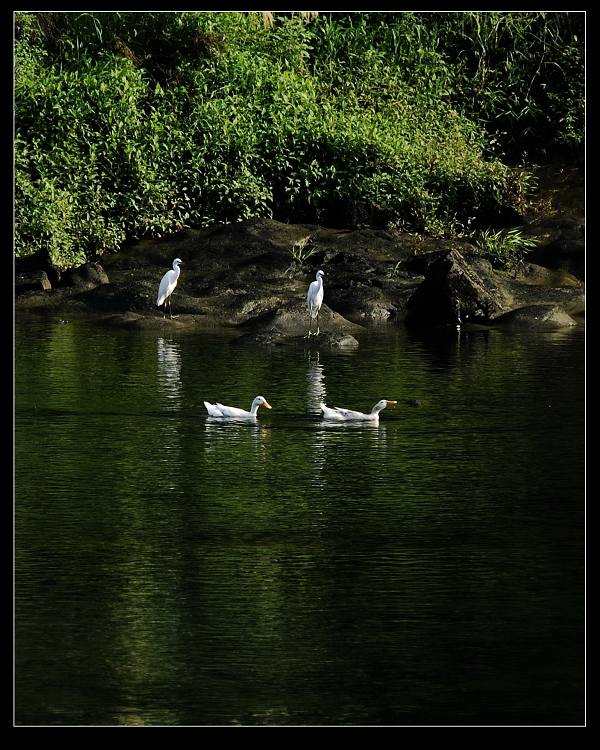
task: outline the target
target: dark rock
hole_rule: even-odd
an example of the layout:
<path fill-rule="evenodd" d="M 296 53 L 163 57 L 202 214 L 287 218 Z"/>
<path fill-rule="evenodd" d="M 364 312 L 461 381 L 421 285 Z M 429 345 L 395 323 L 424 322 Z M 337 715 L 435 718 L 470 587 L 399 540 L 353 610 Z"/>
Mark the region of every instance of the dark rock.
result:
<path fill-rule="evenodd" d="M 46 272 L 41 270 L 35 270 L 33 271 L 16 274 L 15 279 L 15 293 L 18 294 L 30 291 L 47 291 L 51 290 L 52 286 Z"/>
<path fill-rule="evenodd" d="M 550 259 L 568 258 L 572 256 L 583 256 L 585 252 L 585 224 L 582 220 L 562 218 L 564 219 L 547 219 L 531 225 L 527 228 L 527 234 L 538 243 L 530 255 L 531 259 L 542 263 Z"/>
<path fill-rule="evenodd" d="M 548 270 L 546 274 L 540 271 L 534 273 L 540 283 L 524 282 L 518 278 L 512 278 L 498 274 L 498 278 L 502 282 L 513 297 L 512 309 L 538 305 L 553 305 L 561 307 L 570 315 L 581 314 L 585 308 L 585 294 L 582 282 L 561 270 L 552 271 Z M 557 285 L 552 284 L 554 280 Z"/>
<path fill-rule="evenodd" d="M 408 311 L 406 320 L 407 324 L 430 325 L 455 323 L 467 320 L 489 320 L 509 310 L 514 306 L 512 295 L 501 282 L 488 261 L 473 255 L 467 256 L 457 250 L 449 250 L 431 263 L 425 275 L 425 279 L 408 301 Z"/>
<path fill-rule="evenodd" d="M 235 339 L 230 343 L 233 345 L 248 345 L 271 346 L 280 346 L 285 344 L 289 344 L 290 340 L 282 332 L 275 330 L 270 330 L 266 331 L 262 331 L 245 334 Z"/>
<path fill-rule="evenodd" d="M 515 278 L 517 281 L 521 281 L 526 284 L 540 286 L 548 288 L 568 287 L 577 288 L 582 288 L 582 284 L 580 280 L 562 268 L 552 269 L 532 263 L 527 262 L 522 264 Z"/>
<path fill-rule="evenodd" d="M 142 278 L 131 280 L 125 279 L 119 283 L 113 283 L 94 286 L 88 289 L 77 287 L 67 287 L 60 290 L 66 293 L 70 293 L 74 301 L 85 306 L 89 312 L 129 312 L 144 313 L 148 315 L 162 315 L 162 309 L 155 306 L 158 284 L 151 284 L 144 278 L 145 274 L 139 274 Z M 176 297 L 174 296 L 172 305 L 174 314 L 178 312 L 176 305 Z"/>
<path fill-rule="evenodd" d="M 571 152 L 567 158 L 565 154 L 556 154 L 548 163 L 532 168 L 536 175 L 537 186 L 525 208 L 523 231 L 532 239 L 536 241 L 536 246 L 528 255 L 529 260 L 554 269 L 565 269 L 582 280 L 585 276 L 585 175 L 584 162 L 579 161 L 581 157 Z"/>
<path fill-rule="evenodd" d="M 196 322 L 190 315 L 183 318 L 175 317 L 149 317 L 131 312 L 131 313 L 107 315 L 102 317 L 100 321 L 103 325 L 126 328 L 131 328 L 140 330 L 178 332 L 182 332 L 195 330 L 196 326 Z"/>
<path fill-rule="evenodd" d="M 61 282 L 61 273 L 59 269 L 53 267 L 49 261 L 45 253 L 39 252 L 31 255 L 19 258 L 15 258 L 15 276 L 32 273 L 45 272 L 52 286 L 55 287 Z"/>
<path fill-rule="evenodd" d="M 81 289 L 91 289 L 101 285 L 110 283 L 108 277 L 102 266 L 98 263 L 86 263 L 76 268 L 68 270 L 63 273 L 62 281 L 64 285 L 69 286 L 77 287 Z"/>
<path fill-rule="evenodd" d="M 384 209 L 369 201 L 357 199 L 343 198 L 331 198 L 320 212 L 317 218 L 320 224 L 332 227 L 361 227 L 361 226 L 385 228 L 393 218 L 393 214 L 388 210 Z"/>
<path fill-rule="evenodd" d="M 303 294 L 300 298 L 293 299 L 276 308 L 270 316 L 262 322 L 266 326 L 283 332 L 289 335 L 300 334 L 304 335 L 308 332 L 309 324 L 309 317 Z M 321 333 L 336 334 L 362 330 L 361 326 L 350 321 L 324 304 L 322 305 L 319 316 L 319 326 Z M 312 324 L 313 331 L 316 330 L 316 320 Z"/>
<path fill-rule="evenodd" d="M 406 270 L 411 273 L 424 276 L 434 262 L 446 256 L 448 252 L 451 248 L 446 248 L 419 254 L 415 254 L 406 264 Z"/>
<path fill-rule="evenodd" d="M 343 335 L 335 334 L 330 334 L 328 344 L 331 348 L 348 349 L 353 349 L 358 348 L 359 342 L 350 334 Z M 318 339 L 320 339 L 319 335 Z"/>
<path fill-rule="evenodd" d="M 234 345 L 280 346 L 285 345 L 306 348 L 323 348 L 349 350 L 358 348 L 359 342 L 350 334 L 322 332 L 317 336 L 305 336 L 290 335 L 280 330 L 272 329 L 264 331 L 252 332 L 239 337 L 230 343 Z"/>
<path fill-rule="evenodd" d="M 150 319 L 162 319 L 163 312 L 155 304 L 159 282 L 177 256 L 183 260 L 181 275 L 172 298 L 172 313 L 193 322 L 193 326 L 242 328 L 256 336 L 260 330 L 273 341 L 303 338 L 308 330 L 306 292 L 319 267 L 325 271 L 325 298 L 319 318 L 320 334 L 344 335 L 363 330 L 362 326 L 402 321 L 407 315 L 409 323 L 422 326 L 462 322 L 489 324 L 511 309 L 542 304 L 558 305 L 569 315 L 580 314 L 584 308 L 583 286 L 576 278 L 528 264 L 517 278 L 493 270 L 488 261 L 472 253 L 469 245 L 456 241 L 442 244 L 436 239 L 372 229 L 347 231 L 308 225 L 289 225 L 265 219 L 180 232 L 177 236 L 127 245 L 119 254 L 102 256 L 111 281 L 98 264 L 88 264 L 65 274 L 65 284 L 48 292 L 32 291 L 17 295 L 16 306 L 21 308 L 52 309 L 64 316 L 79 314 L 133 314 Z M 303 264 L 293 262 L 291 251 L 295 243 L 309 235 L 318 252 Z M 142 321 L 121 318 L 121 323 L 143 327 Z M 334 339 L 316 338 L 324 345 L 336 345 Z"/>
<path fill-rule="evenodd" d="M 542 304 L 538 305 L 530 305 L 512 310 L 498 317 L 494 320 L 494 324 L 504 325 L 513 327 L 542 328 L 559 328 L 572 326 L 576 325 L 576 321 L 561 307 L 557 305 L 547 304 Z"/>

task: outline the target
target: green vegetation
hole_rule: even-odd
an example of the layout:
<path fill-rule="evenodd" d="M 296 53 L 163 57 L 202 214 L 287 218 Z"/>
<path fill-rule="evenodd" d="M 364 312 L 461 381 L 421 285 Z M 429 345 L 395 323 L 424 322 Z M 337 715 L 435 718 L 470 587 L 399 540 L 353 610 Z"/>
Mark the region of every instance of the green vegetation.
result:
<path fill-rule="evenodd" d="M 502 230 L 495 232 L 490 229 L 480 231 L 475 239 L 475 247 L 478 253 L 487 258 L 495 268 L 508 271 L 514 271 L 522 262 L 527 252 L 536 246 L 536 242 L 530 238 L 525 237 L 519 229 L 514 228 L 509 230 Z"/>
<path fill-rule="evenodd" d="M 295 242 L 290 251 L 291 259 L 292 261 L 288 270 L 293 270 L 301 268 L 308 260 L 311 257 L 318 252 L 318 246 L 315 242 L 314 235 L 308 235 Z"/>
<path fill-rule="evenodd" d="M 15 248 L 18 256 L 41 252 L 57 267 L 70 266 L 120 246 L 125 240 L 166 234 L 187 227 L 265 216 L 287 221 L 348 224 L 358 215 L 405 230 L 448 236 L 493 223 L 521 205 L 532 183 L 527 170 L 507 165 L 538 149 L 581 145 L 583 134 L 583 13 L 400 13 L 320 14 L 314 19 L 299 14 L 219 13 L 44 13 L 15 14 Z"/>

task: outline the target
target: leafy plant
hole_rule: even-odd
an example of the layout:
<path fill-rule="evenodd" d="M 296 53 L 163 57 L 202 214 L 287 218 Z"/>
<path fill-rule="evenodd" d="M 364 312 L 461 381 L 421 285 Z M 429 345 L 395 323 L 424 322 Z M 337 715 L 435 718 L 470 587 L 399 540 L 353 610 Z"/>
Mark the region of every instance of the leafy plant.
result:
<path fill-rule="evenodd" d="M 303 266 L 309 258 L 313 256 L 318 250 L 318 246 L 315 244 L 313 235 L 307 235 L 294 243 L 290 251 L 292 261 L 286 272 L 294 272 Z"/>
<path fill-rule="evenodd" d="M 507 271 L 515 271 L 523 261 L 527 252 L 536 246 L 536 241 L 530 238 L 525 237 L 519 229 L 514 228 L 509 230 L 502 230 L 494 232 L 490 229 L 483 230 L 475 238 L 474 245 L 478 253 L 489 260 L 494 267 Z"/>

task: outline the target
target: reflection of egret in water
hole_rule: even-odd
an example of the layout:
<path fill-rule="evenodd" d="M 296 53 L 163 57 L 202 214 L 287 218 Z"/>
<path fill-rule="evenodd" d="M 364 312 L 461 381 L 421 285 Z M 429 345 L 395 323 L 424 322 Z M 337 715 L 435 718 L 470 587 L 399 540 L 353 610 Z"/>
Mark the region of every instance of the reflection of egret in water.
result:
<path fill-rule="evenodd" d="M 323 366 L 319 361 L 319 351 L 314 354 L 310 354 L 308 358 L 307 383 L 307 405 L 310 413 L 316 413 L 320 414 L 320 403 L 326 400 L 326 391 L 324 383 L 324 377 Z"/>
<path fill-rule="evenodd" d="M 181 356 L 178 344 L 172 340 L 166 340 L 161 336 L 157 340 L 158 379 L 161 396 L 163 396 L 171 402 L 175 401 L 179 402 L 181 395 L 181 381 L 180 377 L 181 363 Z"/>
<path fill-rule="evenodd" d="M 307 397 L 306 401 L 308 413 L 315 414 L 320 413 L 320 403 L 326 398 L 326 391 L 324 383 L 324 377 L 323 366 L 319 360 L 319 351 L 308 354 L 307 385 Z M 313 443 L 313 451 L 311 456 L 313 468 L 310 482 L 311 486 L 321 486 L 322 483 L 321 476 L 325 469 L 327 456 L 323 442 L 315 432 Z"/>
<path fill-rule="evenodd" d="M 166 462 L 169 467 L 162 475 L 165 485 L 164 490 L 175 490 L 179 485 L 179 477 L 178 472 L 174 470 L 174 466 L 179 466 L 181 459 L 181 431 L 182 427 L 179 415 L 181 404 L 181 355 L 179 349 L 179 345 L 170 339 L 165 339 L 161 336 L 156 340 L 158 371 L 158 390 L 161 402 L 162 410 L 160 430 L 162 450 L 159 459 Z"/>

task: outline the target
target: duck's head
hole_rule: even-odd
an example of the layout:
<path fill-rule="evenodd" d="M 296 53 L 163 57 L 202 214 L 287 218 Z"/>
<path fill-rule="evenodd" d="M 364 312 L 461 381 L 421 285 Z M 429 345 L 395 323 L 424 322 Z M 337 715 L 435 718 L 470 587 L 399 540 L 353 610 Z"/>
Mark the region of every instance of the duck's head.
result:
<path fill-rule="evenodd" d="M 379 412 L 388 406 L 397 404 L 397 400 L 390 400 L 382 399 L 372 408 L 372 413 L 377 413 Z"/>
<path fill-rule="evenodd" d="M 265 398 L 261 396 L 257 396 L 254 400 L 253 402 L 253 406 L 255 405 L 260 406 L 264 406 L 269 409 L 272 409 L 271 405 L 269 404 Z"/>

